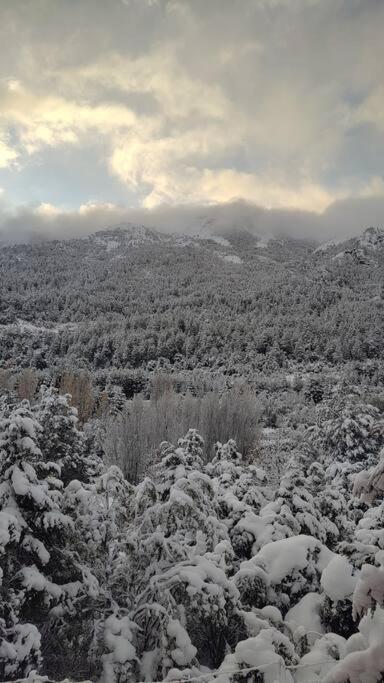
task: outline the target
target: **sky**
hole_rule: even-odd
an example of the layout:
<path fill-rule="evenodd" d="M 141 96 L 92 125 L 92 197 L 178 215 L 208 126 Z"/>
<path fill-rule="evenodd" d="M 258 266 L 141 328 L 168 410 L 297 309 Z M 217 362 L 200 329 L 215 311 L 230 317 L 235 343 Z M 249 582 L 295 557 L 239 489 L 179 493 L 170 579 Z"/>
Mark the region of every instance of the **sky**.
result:
<path fill-rule="evenodd" d="M 0 0 L 0 234 L 14 240 L 29 235 L 63 236 L 86 233 L 124 219 L 137 220 L 163 228 L 191 229 L 203 214 L 240 228 L 246 223 L 256 230 L 268 229 L 321 239 L 358 233 L 373 224 L 384 226 L 384 6 L 384 0 Z"/>

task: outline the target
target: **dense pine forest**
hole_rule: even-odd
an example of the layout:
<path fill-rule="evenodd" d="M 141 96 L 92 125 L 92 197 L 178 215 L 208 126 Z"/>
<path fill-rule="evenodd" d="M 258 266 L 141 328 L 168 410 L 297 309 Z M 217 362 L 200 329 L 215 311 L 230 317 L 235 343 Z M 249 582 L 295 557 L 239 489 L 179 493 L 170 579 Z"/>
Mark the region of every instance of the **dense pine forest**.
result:
<path fill-rule="evenodd" d="M 44 369 L 56 366 L 102 370 L 117 368 L 150 371 L 158 366 L 189 371 L 198 368 L 208 368 L 224 374 L 239 376 L 282 369 L 317 361 L 334 366 L 349 362 L 382 361 L 384 352 L 382 321 L 383 302 L 384 234 L 380 229 L 369 229 L 361 237 L 320 249 L 310 242 L 288 239 L 263 239 L 246 232 L 223 236 L 189 237 L 167 236 L 147 228 L 123 226 L 82 239 L 3 247 L 0 251 L 0 284 L 3 295 L 0 302 L 0 354 L 2 367 L 32 367 Z"/>

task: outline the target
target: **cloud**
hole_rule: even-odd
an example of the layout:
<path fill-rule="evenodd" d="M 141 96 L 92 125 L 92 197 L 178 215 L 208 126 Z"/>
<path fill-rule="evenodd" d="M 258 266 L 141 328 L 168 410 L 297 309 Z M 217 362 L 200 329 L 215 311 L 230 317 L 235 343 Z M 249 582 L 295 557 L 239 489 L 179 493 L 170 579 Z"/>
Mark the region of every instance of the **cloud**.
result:
<path fill-rule="evenodd" d="M 104 135 L 117 133 L 121 130 L 128 130 L 134 126 L 138 128 L 138 121 L 135 115 L 129 108 L 117 105 L 107 104 L 90 106 L 89 104 L 79 103 L 60 97 L 49 95 L 36 95 L 18 82 L 17 88 L 12 87 L 12 83 L 6 83 L 7 87 L 0 90 L 0 119 L 4 125 L 17 127 L 19 135 L 19 143 L 27 154 L 31 154 L 46 146 L 56 146 L 68 144 L 80 144 L 80 135 L 94 131 Z M 16 158 L 16 153 L 3 144 L 0 148 L 0 156 L 4 147 L 4 160 Z"/>
<path fill-rule="evenodd" d="M 11 163 L 15 161 L 18 155 L 16 151 L 10 147 L 4 142 L 0 139 L 0 168 L 9 166 Z"/>
<path fill-rule="evenodd" d="M 230 199 L 242 198 L 247 201 L 256 203 L 266 208 L 283 209 L 295 209 L 305 211 L 320 212 L 327 208 L 336 198 L 338 194 L 333 194 L 320 186 L 310 182 L 304 182 L 296 187 L 290 187 L 288 183 L 280 182 L 275 178 L 268 178 L 258 177 L 253 174 L 241 173 L 229 169 L 220 172 L 205 171 L 201 180 L 202 193 L 206 199 L 210 198 L 217 202 L 224 202 Z"/>
<path fill-rule="evenodd" d="M 48 239 L 66 239 L 81 237 L 127 219 L 127 211 L 111 205 L 89 204 L 80 206 L 78 210 L 66 211 L 46 203 L 33 207 L 19 207 L 13 210 L 3 203 L 3 208 L 0 207 L 0 241 L 7 243 L 15 243 L 30 242 Z"/>
<path fill-rule="evenodd" d="M 69 5 L 65 0 L 51 0 L 49 13 L 44 2 L 3 0 L 0 10 L 0 170 L 21 177 L 35 167 L 49 178 L 63 171 L 52 155 L 48 164 L 46 150 L 98 149 L 104 172 L 147 210 L 163 204 L 214 204 L 239 198 L 268 208 L 324 212 L 328 206 L 352 196 L 362 196 L 374 182 L 378 188 L 377 170 L 362 164 L 360 151 L 372 138 L 384 144 L 383 79 L 384 44 L 381 35 L 384 18 L 384 3 L 373 0 L 148 0 L 87 0 Z M 26 181 L 21 204 L 36 198 Z M 40 203 L 55 203 L 48 190 L 39 197 Z M 84 186 L 84 205 L 90 200 L 89 187 Z M 94 168 L 96 186 L 102 172 Z M 70 169 L 63 176 L 68 184 Z"/>
<path fill-rule="evenodd" d="M 87 203 L 75 210 L 65 211 L 49 204 L 43 204 L 36 207 L 25 207 L 12 210 L 3 204 L 0 208 L 0 241 L 7 243 L 24 242 L 48 239 L 66 239 L 85 236 L 94 232 L 121 224 L 138 224 L 153 228 L 165 233 L 190 234 L 201 232 L 222 234 L 246 230 L 254 234 L 324 241 L 334 238 L 346 238 L 360 234 L 369 226 L 384 226 L 384 196 L 337 200 L 321 213 L 287 208 L 269 209 L 241 200 L 224 204 L 171 206 L 167 205 L 151 208 L 128 209 L 111 204 Z"/>

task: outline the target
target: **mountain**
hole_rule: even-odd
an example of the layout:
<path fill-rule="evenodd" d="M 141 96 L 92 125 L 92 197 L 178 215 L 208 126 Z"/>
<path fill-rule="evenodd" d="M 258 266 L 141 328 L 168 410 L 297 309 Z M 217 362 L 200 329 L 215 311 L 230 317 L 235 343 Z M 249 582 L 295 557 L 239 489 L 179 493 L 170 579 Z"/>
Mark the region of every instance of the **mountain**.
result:
<path fill-rule="evenodd" d="M 87 242 L 89 247 L 98 249 L 96 247 L 106 248 L 107 252 L 118 249 L 119 253 L 124 253 L 126 249 L 140 247 L 146 244 L 160 244 L 162 241 L 167 240 L 167 236 L 142 225 L 136 225 L 128 223 L 121 223 L 108 229 L 99 231 L 81 240 Z"/>
<path fill-rule="evenodd" d="M 360 237 L 318 246 L 309 241 L 258 236 L 245 231 L 210 234 L 204 225 L 191 235 L 165 234 L 144 226 L 122 224 L 81 239 L 9 246 L 0 249 L 0 354 L 2 366 L 19 365 L 86 367 L 93 370 L 117 367 L 148 370 L 160 364 L 191 370 L 200 367 L 231 374 L 271 372 L 279 368 L 293 368 L 303 363 L 320 361 L 331 364 L 354 361 L 376 361 L 384 358 L 383 310 L 384 232 L 370 227 Z"/>
<path fill-rule="evenodd" d="M 315 249 L 314 253 L 321 253 L 329 257 L 338 259 L 349 256 L 356 260 L 364 261 L 364 259 L 375 260 L 376 255 L 380 263 L 380 255 L 384 246 L 384 230 L 374 227 L 370 227 L 363 232 L 362 235 L 346 240 L 335 240 L 328 242 L 322 244 Z"/>

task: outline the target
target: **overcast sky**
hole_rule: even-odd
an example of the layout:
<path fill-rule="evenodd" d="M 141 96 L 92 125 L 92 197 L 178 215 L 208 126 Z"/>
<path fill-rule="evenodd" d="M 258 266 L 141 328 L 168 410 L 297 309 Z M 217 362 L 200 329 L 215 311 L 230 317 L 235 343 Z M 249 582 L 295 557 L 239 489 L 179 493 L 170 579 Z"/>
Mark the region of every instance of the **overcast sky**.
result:
<path fill-rule="evenodd" d="M 7 235 L 31 231 L 77 234 L 127 216 L 162 225 L 165 219 L 190 223 L 209 205 L 229 203 L 230 221 L 250 223 L 322 238 L 355 233 L 372 224 L 384 225 L 384 0 L 0 0 L 0 224 Z M 226 214 L 219 206 L 215 216 Z"/>

